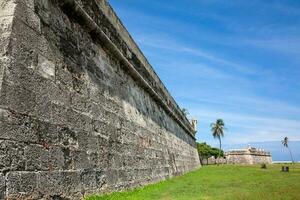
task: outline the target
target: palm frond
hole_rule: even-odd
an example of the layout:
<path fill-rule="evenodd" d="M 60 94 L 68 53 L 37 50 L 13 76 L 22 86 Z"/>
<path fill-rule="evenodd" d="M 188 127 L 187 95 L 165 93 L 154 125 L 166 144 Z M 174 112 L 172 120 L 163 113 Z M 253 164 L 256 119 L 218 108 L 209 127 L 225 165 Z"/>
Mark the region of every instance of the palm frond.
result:
<path fill-rule="evenodd" d="M 281 141 L 284 146 L 284 147 L 288 147 L 288 143 L 289 141 L 288 137 L 286 137 Z"/>
<path fill-rule="evenodd" d="M 226 128 L 225 129 L 225 124 L 222 119 L 217 119 L 215 123 L 211 123 L 211 131 L 214 138 L 216 138 L 221 139 L 219 138 L 224 137 L 224 131 Z"/>

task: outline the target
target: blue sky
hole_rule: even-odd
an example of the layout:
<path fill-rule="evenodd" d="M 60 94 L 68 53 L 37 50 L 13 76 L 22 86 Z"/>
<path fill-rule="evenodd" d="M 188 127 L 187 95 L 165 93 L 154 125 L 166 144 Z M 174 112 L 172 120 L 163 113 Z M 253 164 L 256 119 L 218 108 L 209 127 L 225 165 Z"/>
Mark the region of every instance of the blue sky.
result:
<path fill-rule="evenodd" d="M 279 1 L 237 0 L 233 1 L 213 0 L 157 0 L 153 1 L 145 0 L 109 0 L 112 6 L 170 92 L 174 97 L 180 106 L 189 110 L 190 116 L 195 117 L 199 120 L 199 130 L 197 136 L 198 141 L 205 141 L 212 145 L 217 145 L 217 141 L 212 138 L 209 125 L 218 118 L 224 119 L 228 129 L 223 140 L 227 147 L 231 145 L 270 141 L 280 141 L 285 135 L 294 141 L 300 141 L 300 1 Z"/>

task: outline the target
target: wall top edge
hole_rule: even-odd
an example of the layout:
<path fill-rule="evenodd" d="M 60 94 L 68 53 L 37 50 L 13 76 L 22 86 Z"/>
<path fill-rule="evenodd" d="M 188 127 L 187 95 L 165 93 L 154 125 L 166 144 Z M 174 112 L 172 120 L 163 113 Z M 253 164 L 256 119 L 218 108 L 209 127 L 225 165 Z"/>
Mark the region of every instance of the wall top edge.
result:
<path fill-rule="evenodd" d="M 120 57 L 126 59 L 126 63 L 133 66 L 135 72 L 136 72 L 147 82 L 146 85 L 149 85 L 150 89 L 154 91 L 156 98 L 165 110 L 178 122 L 191 137 L 195 140 L 194 132 L 193 128 L 191 124 L 180 108 L 177 103 L 166 88 L 150 64 L 121 21 L 113 9 L 107 1 L 108 0 L 93 0 L 89 1 L 85 0 L 62 0 L 58 3 L 62 6 L 74 6 L 73 10 L 77 13 L 84 12 L 82 15 L 89 19 L 89 23 L 93 26 L 99 26 L 102 30 L 106 37 L 113 43 L 112 46 L 114 46 L 120 50 Z M 94 10 L 96 5 L 99 12 L 99 13 Z M 108 19 L 109 23 L 104 21 Z M 106 17 L 100 16 L 102 14 Z M 106 32 L 111 31 L 108 33 Z"/>

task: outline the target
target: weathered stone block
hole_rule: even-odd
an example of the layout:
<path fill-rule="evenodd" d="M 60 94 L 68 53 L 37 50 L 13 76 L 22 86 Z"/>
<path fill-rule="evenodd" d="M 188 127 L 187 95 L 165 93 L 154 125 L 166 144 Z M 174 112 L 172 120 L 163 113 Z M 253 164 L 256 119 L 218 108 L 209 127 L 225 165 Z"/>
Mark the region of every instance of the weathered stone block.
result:
<path fill-rule="evenodd" d="M 3 80 L 4 74 L 5 68 L 6 70 L 7 65 L 9 65 L 9 63 L 7 61 L 9 60 L 2 57 L 0 57 L 0 92 L 1 94 Z"/>
<path fill-rule="evenodd" d="M 80 171 L 54 171 L 52 172 L 39 172 L 38 181 L 38 191 L 43 194 L 45 194 L 49 196 L 59 196 L 67 198 L 72 199 L 72 197 L 79 200 L 78 196 L 82 196 L 81 191 L 82 193 L 82 187 L 80 175 Z"/>
<path fill-rule="evenodd" d="M 78 134 L 78 148 L 81 150 L 89 152 L 100 152 L 109 147 L 108 138 L 106 138 L 96 132 L 80 132 L 82 133 Z"/>
<path fill-rule="evenodd" d="M 38 16 L 34 11 L 34 4 L 33 6 L 34 0 L 18 0 L 15 10 L 14 16 L 22 21 L 28 26 L 34 30 L 38 33 L 41 33 L 41 24 L 40 20 Z"/>
<path fill-rule="evenodd" d="M 106 178 L 105 174 L 103 170 L 83 170 L 80 175 L 80 178 L 82 186 L 82 190 L 83 190 L 85 194 L 91 194 L 95 192 L 93 191 L 99 191 L 99 193 L 101 189 L 106 183 Z"/>
<path fill-rule="evenodd" d="M 2 17 L 9 16 L 13 15 L 15 10 L 16 4 L 17 3 L 13 0 L 2 0 L 0 6 L 0 18 Z"/>
<path fill-rule="evenodd" d="M 35 172 L 9 172 L 6 176 L 7 181 L 6 185 L 6 189 L 7 193 L 6 194 L 8 199 L 22 199 L 27 197 L 28 198 L 30 195 L 32 200 L 35 195 L 36 194 L 34 194 L 37 188 L 38 184 L 37 173 Z"/>
<path fill-rule="evenodd" d="M 25 165 L 25 169 L 26 171 L 45 170 L 42 166 L 42 163 L 49 161 L 47 149 L 42 146 L 38 145 L 28 145 L 30 146 L 26 146 L 24 150 L 24 155 L 26 160 Z M 44 164 L 47 165 L 47 164 L 48 163 Z"/>
<path fill-rule="evenodd" d="M 2 90 L 0 96 L 0 105 L 4 106 L 19 112 L 22 113 L 30 113 L 37 106 L 35 102 L 36 96 L 33 92 L 28 90 L 22 86 L 14 85 L 3 83 L 2 86 Z"/>
<path fill-rule="evenodd" d="M 37 70 L 39 74 L 45 78 L 50 79 L 54 79 L 55 73 L 55 65 L 54 63 L 43 56 L 42 55 L 38 55 L 38 61 Z"/>
<path fill-rule="evenodd" d="M 25 147 L 24 151 L 25 161 L 26 159 L 25 166 L 25 170 L 28 171 L 45 171 L 62 170 L 66 168 L 65 159 L 65 155 L 61 147 L 53 146 L 50 144 L 43 143 L 42 145 L 30 145 Z"/>
<path fill-rule="evenodd" d="M 69 129 L 69 128 L 58 125 L 51 124 L 49 121 L 44 121 L 38 120 L 32 117 L 25 114 L 19 114 L 13 111 L 5 110 L 0 108 L 0 139 L 19 141 L 38 144 L 46 146 L 53 146 L 57 145 L 69 147 L 74 147 L 78 146 L 77 133 Z"/>
<path fill-rule="evenodd" d="M 29 142 L 38 142 L 39 138 L 38 133 L 38 128 L 39 126 L 37 121 L 35 122 L 29 117 L 25 115 L 21 115 L 17 114 L 14 112 L 2 109 L 0 109 L 0 139 L 12 140 L 16 141 Z"/>
<path fill-rule="evenodd" d="M 0 172 L 4 172 L 14 170 L 24 170 L 25 168 L 24 152 L 23 147 L 24 149 L 24 144 L 19 142 L 4 140 L 0 140 Z"/>
<path fill-rule="evenodd" d="M 5 175 L 1 173 L 0 174 L 0 199 L 5 199 L 6 187 Z"/>
<path fill-rule="evenodd" d="M 15 18 L 12 29 L 10 45 L 12 48 L 10 54 L 14 59 L 12 64 L 14 65 L 27 67 L 30 68 L 36 68 L 38 61 L 38 54 L 42 54 L 46 57 L 51 57 L 52 51 L 45 37 L 33 29 L 27 24 L 18 18 Z"/>
<path fill-rule="evenodd" d="M 92 122 L 91 116 L 90 116 L 86 113 L 81 113 L 73 110 L 59 103 L 55 102 L 51 102 L 51 104 L 49 107 L 50 112 L 51 116 L 49 119 L 53 123 L 58 125 L 62 127 L 65 127 L 72 128 L 73 131 L 86 131 L 91 130 L 92 124 L 91 126 Z"/>
<path fill-rule="evenodd" d="M 9 39 L 9 37 L 11 33 L 13 20 L 13 16 L 2 16 L 4 17 L 0 17 L 0 37 L 4 39 L 4 38 Z M 5 46 L 5 43 L 4 42 L 0 42 L 2 43 L 0 44 Z M 0 41 L 5 41 L 3 40 L 2 40 Z M 3 51 L 0 52 L 3 53 Z"/>
<path fill-rule="evenodd" d="M 32 10 L 34 10 L 35 5 L 33 4 L 35 4 L 35 0 L 15 0 L 19 3 L 22 3 L 26 5 L 26 6 Z"/>
<path fill-rule="evenodd" d="M 13 17 L 9 16 L 7 17 L 0 17 L 0 93 L 1 91 L 2 85 L 5 71 L 10 65 L 11 60 L 9 56 L 6 55 L 8 51 L 10 38 L 12 23 Z"/>
<path fill-rule="evenodd" d="M 118 170 L 113 169 L 109 169 L 108 171 L 107 169 L 106 175 L 107 179 L 107 183 L 109 187 L 116 187 L 116 186 L 118 182 L 119 177 Z"/>

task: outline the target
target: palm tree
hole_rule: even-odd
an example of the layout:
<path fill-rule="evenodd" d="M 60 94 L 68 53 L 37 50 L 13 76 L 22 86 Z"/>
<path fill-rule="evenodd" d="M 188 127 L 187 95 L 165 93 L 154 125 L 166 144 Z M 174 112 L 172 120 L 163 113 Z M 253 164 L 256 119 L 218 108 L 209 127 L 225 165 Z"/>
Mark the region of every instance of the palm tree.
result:
<path fill-rule="evenodd" d="M 213 137 L 218 139 L 219 140 L 220 148 L 220 152 L 222 149 L 221 137 L 224 137 L 225 124 L 223 120 L 222 119 L 218 119 L 217 118 L 216 123 L 212 123 L 211 125 L 211 129 Z M 219 156 L 220 158 L 220 154 L 219 152 Z"/>
<path fill-rule="evenodd" d="M 294 162 L 294 160 L 290 149 L 288 145 L 289 140 L 288 137 L 285 137 L 282 141 L 282 145 L 283 143 L 284 147 L 288 148 L 291 158 L 293 164 Z"/>

